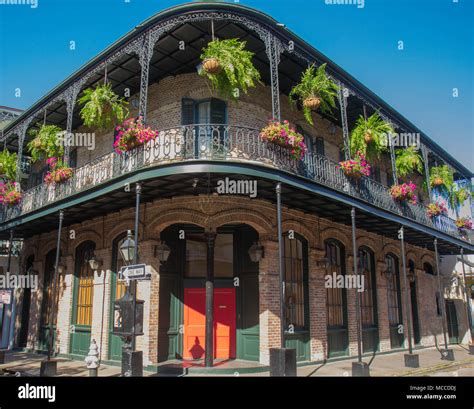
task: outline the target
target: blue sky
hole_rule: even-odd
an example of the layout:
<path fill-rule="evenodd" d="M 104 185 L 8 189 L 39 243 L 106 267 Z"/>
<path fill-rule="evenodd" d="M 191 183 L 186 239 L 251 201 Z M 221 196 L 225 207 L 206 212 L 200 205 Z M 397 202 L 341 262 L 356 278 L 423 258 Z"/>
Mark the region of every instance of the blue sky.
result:
<path fill-rule="evenodd" d="M 366 0 L 363 9 L 353 5 L 327 5 L 325 0 L 239 0 L 240 4 L 256 8 L 269 14 L 318 49 L 398 110 L 467 167 L 474 171 L 474 0 Z M 166 8 L 184 2 L 167 0 L 38 0 L 38 7 L 34 9 L 27 5 L 0 5 L 0 104 L 25 109 L 94 56 L 145 19 Z M 76 50 L 69 50 L 69 41 L 76 41 Z M 404 50 L 398 50 L 398 41 L 404 41 Z M 21 88 L 21 97 L 15 97 L 15 88 Z M 458 98 L 453 97 L 453 87 L 458 89 Z"/>

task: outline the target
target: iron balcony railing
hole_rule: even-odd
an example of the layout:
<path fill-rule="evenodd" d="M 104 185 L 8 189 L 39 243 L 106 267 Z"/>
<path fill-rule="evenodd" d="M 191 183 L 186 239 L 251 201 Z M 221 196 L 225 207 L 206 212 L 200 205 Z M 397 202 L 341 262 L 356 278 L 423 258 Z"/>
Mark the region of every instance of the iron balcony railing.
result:
<path fill-rule="evenodd" d="M 393 200 L 387 187 L 367 177 L 354 181 L 347 178 L 336 162 L 314 152 L 308 152 L 302 161 L 293 159 L 288 149 L 263 141 L 260 137 L 258 129 L 241 126 L 230 125 L 209 124 L 207 125 L 186 125 L 160 131 L 158 137 L 144 145 L 121 155 L 111 152 L 97 158 L 83 166 L 76 168 L 71 179 L 57 185 L 44 183 L 24 192 L 21 204 L 3 209 L 2 222 L 10 220 L 94 187 L 123 175 L 143 168 L 157 166 L 174 162 L 198 160 L 233 161 L 247 162 L 280 169 L 311 180 L 356 198 L 377 207 L 408 218 L 427 226 L 437 229 L 457 238 L 465 239 L 456 227 L 454 220 L 442 215 L 433 220 L 427 216 L 426 207 L 421 204 L 401 204 Z"/>

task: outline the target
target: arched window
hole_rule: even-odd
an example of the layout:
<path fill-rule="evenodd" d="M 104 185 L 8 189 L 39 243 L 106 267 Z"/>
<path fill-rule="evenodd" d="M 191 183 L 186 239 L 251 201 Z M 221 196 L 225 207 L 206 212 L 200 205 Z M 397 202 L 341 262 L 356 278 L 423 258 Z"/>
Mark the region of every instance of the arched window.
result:
<path fill-rule="evenodd" d="M 285 233 L 284 242 L 285 281 L 286 309 L 286 329 L 291 325 L 295 330 L 306 329 L 307 325 L 307 282 L 307 244 L 300 236 L 296 236 L 292 239 Z"/>
<path fill-rule="evenodd" d="M 435 273 L 433 267 L 430 263 L 426 262 L 423 265 L 424 270 L 426 274 L 435 275 Z"/>
<path fill-rule="evenodd" d="M 327 288 L 327 300 L 326 304 L 327 312 L 328 353 L 329 358 L 348 354 L 348 348 L 347 313 L 347 303 L 346 288 Z M 343 245 L 334 240 L 328 240 L 325 244 L 326 257 L 327 261 L 327 274 L 331 275 L 335 273 L 337 275 L 345 276 L 345 258 Z"/>
<path fill-rule="evenodd" d="M 361 310 L 361 317 L 363 333 L 363 348 L 364 352 L 372 352 L 377 350 L 378 346 L 378 330 L 377 307 L 375 268 L 375 262 L 373 253 L 367 248 L 361 247 L 359 250 L 359 264 L 360 273 L 364 278 L 364 290 L 360 293 L 361 297 L 360 298 L 361 302 L 360 306 Z"/>
<path fill-rule="evenodd" d="M 76 267 L 75 271 L 76 285 L 76 298 L 74 318 L 74 325 L 91 326 L 92 322 L 93 292 L 93 282 L 94 274 L 88 262 L 94 254 L 95 247 L 95 243 L 91 241 L 84 242 L 76 250 Z"/>
<path fill-rule="evenodd" d="M 398 259 L 393 255 L 389 254 L 386 256 L 387 274 L 387 286 L 388 308 L 388 313 L 390 332 L 391 348 L 400 348 L 403 344 L 403 331 L 401 331 L 399 325 L 403 324 L 401 301 L 401 294 L 399 270 L 399 264 Z"/>

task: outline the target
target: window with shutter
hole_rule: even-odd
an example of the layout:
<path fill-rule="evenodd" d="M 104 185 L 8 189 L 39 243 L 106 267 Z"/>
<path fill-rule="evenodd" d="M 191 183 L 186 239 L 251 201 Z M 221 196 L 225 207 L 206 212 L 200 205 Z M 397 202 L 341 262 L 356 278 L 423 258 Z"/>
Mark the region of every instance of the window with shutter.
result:
<path fill-rule="evenodd" d="M 317 137 L 316 140 L 316 152 L 320 155 L 324 156 L 325 154 L 325 149 L 324 138 L 320 137 Z"/>

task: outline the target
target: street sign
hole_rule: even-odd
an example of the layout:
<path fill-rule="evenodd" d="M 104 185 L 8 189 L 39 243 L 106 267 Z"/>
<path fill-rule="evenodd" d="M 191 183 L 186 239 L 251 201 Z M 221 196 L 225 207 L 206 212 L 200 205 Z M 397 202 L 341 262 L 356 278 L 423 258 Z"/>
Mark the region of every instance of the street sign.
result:
<path fill-rule="evenodd" d="M 11 290 L 0 290 L 0 304 L 10 304 L 11 302 Z"/>
<path fill-rule="evenodd" d="M 139 264 L 135 265 L 123 266 L 120 271 L 119 276 L 119 280 L 143 280 L 150 279 L 151 275 L 149 268 L 146 264 Z"/>

